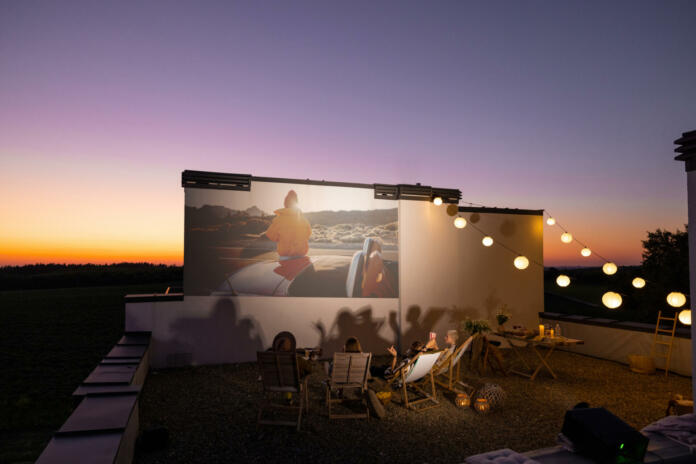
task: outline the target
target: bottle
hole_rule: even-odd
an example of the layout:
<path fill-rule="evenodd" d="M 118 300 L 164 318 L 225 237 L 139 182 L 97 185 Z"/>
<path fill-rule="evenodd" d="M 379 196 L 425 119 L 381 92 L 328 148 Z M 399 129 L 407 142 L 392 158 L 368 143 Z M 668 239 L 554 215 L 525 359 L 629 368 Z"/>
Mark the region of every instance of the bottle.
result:
<path fill-rule="evenodd" d="M 562 336 L 561 332 L 561 328 L 559 324 L 557 323 L 555 327 L 555 335 L 556 337 L 560 337 Z"/>

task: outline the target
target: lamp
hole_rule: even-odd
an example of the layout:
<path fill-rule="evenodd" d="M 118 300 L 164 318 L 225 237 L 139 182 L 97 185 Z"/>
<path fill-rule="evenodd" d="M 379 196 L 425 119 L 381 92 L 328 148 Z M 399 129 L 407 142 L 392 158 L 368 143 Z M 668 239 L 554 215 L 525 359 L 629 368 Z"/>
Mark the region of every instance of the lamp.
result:
<path fill-rule="evenodd" d="M 584 247 L 581 251 L 581 255 L 584 257 L 589 257 L 591 254 L 592 253 L 590 249 L 586 247 Z"/>
<path fill-rule="evenodd" d="M 556 224 L 556 221 L 553 217 L 549 217 L 546 222 L 548 224 L 546 225 L 552 226 Z"/>
<path fill-rule="evenodd" d="M 458 407 L 466 407 L 470 406 L 470 398 L 468 394 L 463 392 L 461 392 L 456 395 L 455 400 L 455 405 Z"/>
<path fill-rule="evenodd" d="M 529 265 L 529 259 L 524 256 L 519 256 L 514 259 L 514 266 L 518 269 L 522 270 L 526 269 Z"/>
<path fill-rule="evenodd" d="M 466 227 L 467 223 L 466 219 L 460 216 L 458 216 L 454 221 L 454 226 L 459 229 Z"/>
<path fill-rule="evenodd" d="M 557 285 L 561 287 L 567 287 L 570 283 L 570 278 L 566 275 L 559 275 L 556 280 Z"/>
<path fill-rule="evenodd" d="M 443 199 L 439 196 L 437 196 L 433 198 L 433 203 L 437 206 L 438 206 L 442 205 L 443 201 Z"/>
<path fill-rule="evenodd" d="M 682 306 L 686 303 L 686 297 L 683 293 L 677 292 L 672 292 L 667 295 L 666 300 L 670 306 L 678 308 Z"/>
<path fill-rule="evenodd" d="M 485 414 L 489 412 L 490 410 L 490 406 L 486 398 L 477 398 L 476 402 L 474 404 L 474 408 L 478 413 Z"/>
<path fill-rule="evenodd" d="M 494 242 L 493 238 L 489 236 L 485 236 L 482 240 L 482 244 L 487 247 L 491 247 Z"/>
<path fill-rule="evenodd" d="M 604 264 L 602 268 L 603 272 L 607 275 L 612 275 L 616 273 L 618 268 L 617 267 L 615 263 L 611 262 L 608 262 Z"/>
<path fill-rule="evenodd" d="M 602 302 L 607 308 L 611 309 L 615 309 L 622 305 L 622 298 L 620 294 L 613 292 L 606 292 L 602 297 Z"/>
<path fill-rule="evenodd" d="M 571 234 L 566 232 L 561 235 L 561 240 L 562 242 L 567 244 L 572 242 L 573 240 L 573 238 Z"/>
<path fill-rule="evenodd" d="M 685 325 L 691 325 L 691 310 L 689 309 L 684 309 L 679 313 L 678 318 L 681 323 Z"/>
<path fill-rule="evenodd" d="M 632 284 L 634 287 L 639 289 L 645 287 L 646 283 L 647 282 L 643 279 L 639 277 L 637 277 L 632 280 Z"/>

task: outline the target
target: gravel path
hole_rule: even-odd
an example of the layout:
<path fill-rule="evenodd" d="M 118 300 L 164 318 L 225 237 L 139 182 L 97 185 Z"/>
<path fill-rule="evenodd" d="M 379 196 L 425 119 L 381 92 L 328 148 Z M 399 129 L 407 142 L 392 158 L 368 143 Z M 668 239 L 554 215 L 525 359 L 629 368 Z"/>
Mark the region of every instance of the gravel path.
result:
<path fill-rule="evenodd" d="M 137 450 L 135 463 L 220 462 L 395 462 L 460 463 L 469 455 L 505 447 L 521 452 L 555 445 L 555 438 L 561 427 L 565 411 L 581 401 L 605 407 L 634 427 L 641 428 L 663 416 L 668 400 L 673 392 L 689 397 L 690 379 L 672 374 L 647 376 L 632 373 L 622 364 L 560 351 L 552 356 L 552 365 L 559 378 L 554 381 L 544 371 L 533 383 L 519 376 L 494 374 L 476 379 L 477 383 L 491 382 L 501 385 L 508 395 L 504 407 L 487 415 L 478 415 L 472 410 L 455 408 L 451 394 L 439 392 L 440 406 L 423 412 L 408 411 L 396 402 L 389 404 L 385 419 L 328 421 L 322 388 L 323 372 L 315 372 L 310 378 L 310 413 L 303 421 L 300 433 L 289 427 L 266 427 L 256 430 L 257 403 L 260 398 L 256 363 L 198 367 L 152 371 L 148 377 L 140 402 L 141 429 L 160 424 L 168 429 L 171 441 L 165 450 L 147 453 Z"/>

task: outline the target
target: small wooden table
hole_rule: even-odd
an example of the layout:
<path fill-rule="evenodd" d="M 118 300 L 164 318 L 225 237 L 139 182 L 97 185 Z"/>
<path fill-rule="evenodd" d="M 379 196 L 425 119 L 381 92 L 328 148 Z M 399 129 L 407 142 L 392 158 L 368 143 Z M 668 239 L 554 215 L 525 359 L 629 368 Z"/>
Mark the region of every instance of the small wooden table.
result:
<path fill-rule="evenodd" d="M 495 334 L 510 340 L 527 342 L 540 361 L 534 369 L 520 353 L 520 348 L 514 345 L 514 343 L 510 343 L 512 350 L 527 368 L 527 372 L 513 369 L 508 371 L 528 378 L 533 382 L 543 367 L 556 379 L 557 377 L 548 362 L 550 357 L 558 346 L 565 346 L 580 345 L 585 344 L 583 340 L 560 337 L 556 337 L 552 338 L 548 337 L 540 338 L 541 337 L 528 338 L 509 332 Z M 546 348 L 545 354 L 540 351 L 540 348 Z"/>

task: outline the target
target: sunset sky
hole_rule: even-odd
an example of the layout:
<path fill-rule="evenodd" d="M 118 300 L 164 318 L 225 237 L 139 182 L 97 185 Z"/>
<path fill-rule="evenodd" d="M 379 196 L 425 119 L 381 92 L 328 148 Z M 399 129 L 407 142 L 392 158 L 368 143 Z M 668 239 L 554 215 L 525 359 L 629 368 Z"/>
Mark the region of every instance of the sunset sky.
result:
<path fill-rule="evenodd" d="M 499 207 L 547 209 L 581 241 L 620 264 L 638 264 L 641 259 L 641 241 L 649 230 L 683 228 L 686 221 L 686 178 L 683 163 L 673 161 L 673 141 L 684 131 L 696 129 L 696 1 L 458 1 L 428 2 L 210 2 L 95 2 L 5 1 L 0 4 L 0 265 L 42 262 L 91 262 L 146 261 L 181 264 L 183 260 L 184 191 L 180 186 L 181 171 L 187 169 L 363 183 L 412 183 L 462 189 L 463 201 Z M 602 264 L 595 258 L 580 258 L 578 245 L 561 245 L 559 229 L 544 227 L 545 265 Z"/>

